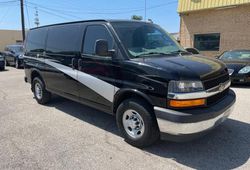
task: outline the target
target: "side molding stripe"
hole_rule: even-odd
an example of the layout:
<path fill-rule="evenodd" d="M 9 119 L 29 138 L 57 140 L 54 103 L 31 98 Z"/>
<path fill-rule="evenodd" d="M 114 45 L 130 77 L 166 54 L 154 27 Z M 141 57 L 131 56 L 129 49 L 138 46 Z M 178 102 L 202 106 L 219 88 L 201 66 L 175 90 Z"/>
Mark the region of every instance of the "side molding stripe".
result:
<path fill-rule="evenodd" d="M 120 89 L 108 83 L 102 80 L 90 75 L 80 71 L 76 70 L 74 70 L 70 67 L 65 66 L 61 64 L 51 61 L 53 60 L 46 59 L 34 58 L 26 56 L 25 57 L 25 58 L 37 60 L 41 62 L 44 62 L 49 65 L 61 71 L 79 82 L 84 85 L 91 89 L 106 99 L 111 102 L 113 102 L 114 96 L 114 94 Z"/>

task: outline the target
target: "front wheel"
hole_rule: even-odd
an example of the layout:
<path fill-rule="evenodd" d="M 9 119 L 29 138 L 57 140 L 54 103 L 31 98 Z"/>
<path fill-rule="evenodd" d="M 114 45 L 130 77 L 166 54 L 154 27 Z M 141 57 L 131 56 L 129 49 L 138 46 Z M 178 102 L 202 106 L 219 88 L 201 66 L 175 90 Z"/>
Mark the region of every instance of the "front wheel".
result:
<path fill-rule="evenodd" d="M 51 93 L 46 90 L 45 87 L 45 86 L 42 80 L 38 77 L 36 77 L 32 82 L 32 87 L 35 99 L 36 99 L 39 104 L 45 104 L 49 102 L 51 98 Z"/>
<path fill-rule="evenodd" d="M 153 111 L 147 103 L 139 99 L 128 99 L 126 100 L 120 104 L 117 110 L 116 117 L 117 124 L 120 131 L 124 137 L 126 142 L 132 145 L 140 148 L 145 147 L 151 145 L 156 142 L 159 138 L 159 130 Z"/>

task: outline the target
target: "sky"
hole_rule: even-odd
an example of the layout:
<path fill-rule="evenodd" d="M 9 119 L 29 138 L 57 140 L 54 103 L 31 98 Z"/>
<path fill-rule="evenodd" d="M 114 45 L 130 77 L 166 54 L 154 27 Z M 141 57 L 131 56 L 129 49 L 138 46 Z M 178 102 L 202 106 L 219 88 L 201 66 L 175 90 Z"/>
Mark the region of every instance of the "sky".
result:
<path fill-rule="evenodd" d="M 146 1 L 146 19 L 152 19 L 154 23 L 158 24 L 162 27 L 167 31 L 171 33 L 179 31 L 179 16 L 177 12 L 178 0 L 29 0 L 24 0 L 24 6 L 25 24 L 27 29 L 35 27 L 34 21 L 36 8 L 37 9 L 40 23 L 40 26 L 45 25 L 57 23 L 68 22 L 73 21 L 95 19 L 130 19 L 132 15 L 138 15 L 143 17 L 144 20 L 145 16 L 145 1 Z M 0 0 L 0 29 L 6 29 L 19 30 L 21 29 L 20 8 L 20 4 L 19 0 Z"/>

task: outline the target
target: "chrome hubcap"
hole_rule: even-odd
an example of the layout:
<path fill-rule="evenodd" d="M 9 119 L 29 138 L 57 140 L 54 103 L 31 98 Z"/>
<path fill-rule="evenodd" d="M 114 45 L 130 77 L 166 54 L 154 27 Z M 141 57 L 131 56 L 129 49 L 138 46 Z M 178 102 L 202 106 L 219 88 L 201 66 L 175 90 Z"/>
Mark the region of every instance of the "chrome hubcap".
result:
<path fill-rule="evenodd" d="M 35 94 L 36 96 L 39 100 L 42 99 L 42 88 L 40 84 L 38 83 L 36 83 L 35 86 Z"/>
<path fill-rule="evenodd" d="M 145 129 L 144 122 L 142 118 L 139 113 L 134 110 L 130 110 L 132 109 L 125 111 L 123 115 L 123 119 L 122 120 L 123 126 L 128 135 L 133 138 L 136 139 L 140 138 L 144 133 Z"/>

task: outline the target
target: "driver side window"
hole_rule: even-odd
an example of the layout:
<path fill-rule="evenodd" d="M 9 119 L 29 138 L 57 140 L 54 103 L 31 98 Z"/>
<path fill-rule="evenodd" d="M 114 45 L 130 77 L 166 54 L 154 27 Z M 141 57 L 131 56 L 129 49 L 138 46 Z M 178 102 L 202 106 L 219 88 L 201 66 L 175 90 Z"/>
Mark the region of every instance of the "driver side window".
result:
<path fill-rule="evenodd" d="M 83 53 L 86 54 L 91 55 L 95 55 L 95 45 L 97 40 L 101 40 L 101 39 L 109 41 L 108 42 L 108 48 L 109 50 L 113 49 L 113 45 L 114 43 L 113 39 L 111 35 L 108 31 L 106 27 L 102 25 L 91 25 L 93 26 L 88 26 L 86 32 L 85 36 L 84 41 Z"/>

